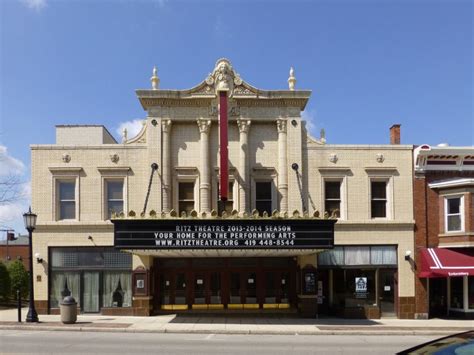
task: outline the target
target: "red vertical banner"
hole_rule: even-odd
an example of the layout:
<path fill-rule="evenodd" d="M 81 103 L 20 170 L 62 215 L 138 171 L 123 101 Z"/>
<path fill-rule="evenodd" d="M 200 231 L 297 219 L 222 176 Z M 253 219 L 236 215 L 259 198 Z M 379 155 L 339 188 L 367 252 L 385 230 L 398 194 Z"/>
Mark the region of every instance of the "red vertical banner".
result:
<path fill-rule="evenodd" d="M 221 90 L 219 93 L 220 98 L 219 105 L 219 125 L 220 147 L 220 185 L 219 183 L 220 191 L 220 199 L 223 201 L 227 201 L 228 197 L 228 185 L 229 187 L 228 178 L 228 122 L 227 99 L 227 92 Z"/>

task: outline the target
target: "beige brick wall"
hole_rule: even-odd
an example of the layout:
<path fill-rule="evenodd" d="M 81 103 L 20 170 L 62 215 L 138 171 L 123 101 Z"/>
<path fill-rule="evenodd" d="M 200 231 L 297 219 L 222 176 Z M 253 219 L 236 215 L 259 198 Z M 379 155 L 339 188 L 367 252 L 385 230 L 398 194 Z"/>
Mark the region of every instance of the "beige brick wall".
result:
<path fill-rule="evenodd" d="M 47 300 L 47 286 L 48 246 L 88 246 L 113 244 L 113 226 L 104 220 L 103 212 L 104 206 L 103 180 L 108 176 L 120 176 L 124 171 L 114 172 L 110 168 L 131 168 L 126 175 L 126 206 L 139 214 L 142 210 L 147 190 L 151 163 L 156 161 L 160 166 L 152 186 L 148 208 L 159 211 L 161 207 L 161 117 L 171 118 L 173 122 L 171 130 L 171 171 L 174 176 L 175 167 L 195 167 L 199 170 L 200 134 L 194 117 L 186 116 L 186 111 L 157 109 L 148 118 L 145 142 L 129 144 L 74 145 L 74 138 L 61 137 L 58 142 L 65 144 L 32 146 L 32 208 L 38 215 L 38 228 L 34 236 L 34 251 L 43 254 L 46 263 L 34 265 L 34 273 L 43 280 L 35 285 L 36 298 L 40 300 Z M 306 151 L 306 134 L 300 120 L 298 109 L 273 110 L 256 107 L 243 110 L 241 115 L 253 119 L 249 134 L 249 164 L 251 176 L 254 167 L 270 167 L 276 170 L 275 187 L 278 185 L 278 137 L 276 121 L 284 113 L 288 119 L 287 163 L 289 211 L 303 209 L 296 173 L 291 168 L 292 163 L 299 164 L 305 205 L 311 213 L 315 210 L 322 211 L 323 201 L 322 184 L 324 176 L 343 176 L 345 180 L 345 219 L 338 223 L 336 230 L 336 244 L 394 244 L 398 246 L 400 277 L 399 296 L 414 296 L 413 271 L 403 257 L 406 250 L 413 250 L 412 152 L 410 146 L 363 146 L 321 145 L 309 143 Z M 79 213 L 76 221 L 55 221 L 54 178 L 76 177 L 79 184 Z M 389 176 L 391 191 L 389 198 L 392 217 L 385 221 L 375 221 L 370 218 L 370 176 Z M 235 119 L 231 119 L 229 126 L 229 157 L 231 166 L 239 167 L 239 133 Z M 218 164 L 218 127 L 215 117 L 211 126 L 209 143 L 211 176 L 216 177 L 215 168 Z M 143 264 L 143 260 L 134 257 L 134 267 Z M 337 163 L 330 162 L 328 157 L 336 153 Z M 119 155 L 119 161 L 115 163 L 110 159 L 113 154 Z M 195 201 L 198 210 L 199 189 L 196 189 Z M 377 153 L 384 156 L 383 163 L 377 162 Z M 70 162 L 63 162 L 64 153 L 70 156 Z M 206 110 L 198 110 L 199 117 L 205 117 Z M 150 122 L 155 118 L 159 124 L 153 127 Z M 99 168 L 109 168 L 107 172 L 100 172 Z M 93 242 L 87 239 L 88 235 L 93 235 Z M 238 203 L 237 193 L 233 199 Z M 255 193 L 249 192 L 252 199 Z M 290 123 L 294 118 L 296 125 Z"/>

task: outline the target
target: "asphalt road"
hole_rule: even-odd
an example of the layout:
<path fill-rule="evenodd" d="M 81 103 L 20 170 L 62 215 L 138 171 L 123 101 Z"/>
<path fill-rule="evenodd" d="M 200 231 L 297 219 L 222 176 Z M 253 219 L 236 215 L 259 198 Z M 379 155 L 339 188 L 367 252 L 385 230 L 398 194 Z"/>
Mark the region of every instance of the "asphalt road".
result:
<path fill-rule="evenodd" d="M 7 354 L 99 354 L 194 354 L 308 354 L 391 354 L 417 344 L 437 338 L 437 336 L 376 336 L 316 335 L 312 336 L 294 335 L 231 335 L 209 334 L 183 334 L 133 333 L 78 332 L 56 331 L 26 331 L 0 330 L 0 354 Z"/>

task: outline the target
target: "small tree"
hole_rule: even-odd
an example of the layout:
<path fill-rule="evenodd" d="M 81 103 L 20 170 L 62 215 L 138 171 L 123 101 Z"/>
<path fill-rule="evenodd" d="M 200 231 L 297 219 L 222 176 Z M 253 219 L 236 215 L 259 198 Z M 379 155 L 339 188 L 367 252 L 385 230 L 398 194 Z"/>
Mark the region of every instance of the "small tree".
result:
<path fill-rule="evenodd" d="M 1 262 L 0 263 L 0 299 L 4 301 L 8 301 L 10 294 L 10 276 L 7 268 L 6 265 Z"/>
<path fill-rule="evenodd" d="M 9 264 L 8 270 L 10 275 L 11 287 L 11 293 L 13 299 L 17 299 L 17 294 L 16 292 L 19 288 L 22 299 L 26 299 L 28 295 L 29 289 L 28 291 L 29 285 L 29 275 L 25 268 L 23 264 L 20 260 L 16 260 Z"/>

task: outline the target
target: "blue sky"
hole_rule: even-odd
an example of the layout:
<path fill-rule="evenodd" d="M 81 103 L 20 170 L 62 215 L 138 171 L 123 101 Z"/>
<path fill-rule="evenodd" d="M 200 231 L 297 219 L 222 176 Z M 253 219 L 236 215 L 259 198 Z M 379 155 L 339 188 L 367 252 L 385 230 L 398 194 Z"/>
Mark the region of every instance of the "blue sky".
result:
<path fill-rule="evenodd" d="M 177 89 L 189 88 L 203 80 L 220 57 L 227 57 L 244 80 L 261 89 L 286 89 L 289 67 L 294 65 L 298 88 L 313 90 L 312 97 L 303 116 L 311 122 L 312 133 L 318 137 L 320 128 L 325 128 L 328 143 L 347 144 L 386 144 L 389 139 L 388 129 L 394 123 L 402 123 L 402 143 L 414 144 L 447 142 L 452 145 L 474 145 L 473 84 L 473 2 L 468 0 L 412 0 L 256 1 L 195 1 L 139 0 L 135 1 L 2 0 L 0 7 L 0 174 L 15 173 L 28 182 L 30 161 L 29 144 L 54 143 L 56 124 L 104 124 L 115 136 L 122 125 L 146 116 L 133 91 L 138 88 L 148 88 L 153 65 L 157 66 L 162 88 Z M 13 217 L 27 205 L 26 199 L 21 204 L 0 208 L 0 221 L 17 229 L 22 225 Z M 28 184 L 23 189 L 28 195 Z"/>

